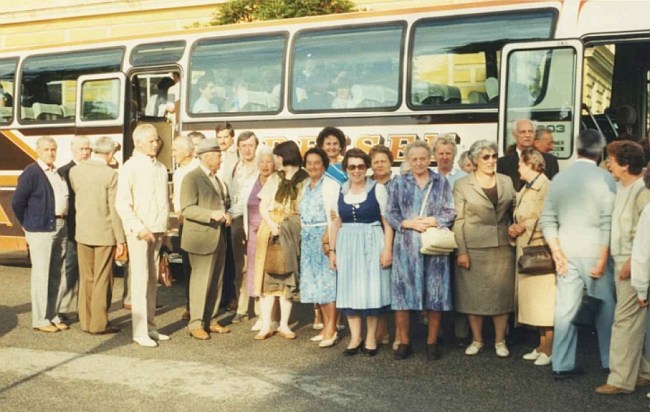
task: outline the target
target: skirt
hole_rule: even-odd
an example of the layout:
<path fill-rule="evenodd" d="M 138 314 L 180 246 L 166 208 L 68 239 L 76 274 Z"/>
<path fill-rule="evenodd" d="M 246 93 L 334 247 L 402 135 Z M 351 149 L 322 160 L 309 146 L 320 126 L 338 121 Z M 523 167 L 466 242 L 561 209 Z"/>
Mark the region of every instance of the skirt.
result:
<path fill-rule="evenodd" d="M 508 245 L 490 248 L 468 249 L 470 260 L 470 270 L 456 266 L 454 281 L 455 288 L 454 293 L 456 311 L 467 314 L 490 316 L 510 313 L 514 311 L 515 275 L 515 257 L 513 248 Z"/>
<path fill-rule="evenodd" d="M 336 301 L 337 273 L 330 268 L 329 258 L 323 252 L 321 242 L 327 228 L 327 224 L 320 226 L 315 226 L 303 225 L 301 231 L 301 245 L 300 268 L 301 272 L 300 277 L 301 302 L 308 303 L 326 304 Z"/>
<path fill-rule="evenodd" d="M 381 268 L 380 257 L 384 247 L 384 233 L 379 223 L 366 224 L 362 223 L 344 223 L 338 232 L 336 244 L 337 267 L 338 271 L 337 288 L 337 308 L 358 310 L 381 309 L 390 305 L 390 268 L 385 269 Z"/>

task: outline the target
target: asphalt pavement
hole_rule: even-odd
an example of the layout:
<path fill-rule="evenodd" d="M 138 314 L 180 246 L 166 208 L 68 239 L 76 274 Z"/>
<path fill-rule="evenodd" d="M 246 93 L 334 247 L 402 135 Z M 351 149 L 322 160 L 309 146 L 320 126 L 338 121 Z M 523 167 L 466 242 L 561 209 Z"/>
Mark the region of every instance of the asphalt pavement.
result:
<path fill-rule="evenodd" d="M 596 337 L 590 332 L 580 335 L 578 359 L 586 374 L 567 381 L 554 382 L 549 367 L 536 367 L 520 358 L 532 349 L 534 344 L 511 346 L 512 357 L 505 359 L 497 358 L 490 343 L 477 357 L 465 356 L 462 348 L 454 344 L 442 345 L 442 360 L 429 363 L 424 357 L 425 330 L 414 317 L 413 334 L 414 356 L 404 361 L 394 361 L 390 349 L 384 346 L 374 359 L 360 355 L 350 358 L 341 355 L 349 339 L 348 333 L 334 348 L 320 349 L 310 339 L 315 333 L 312 328 L 313 312 L 311 305 L 295 304 L 291 324 L 299 337 L 291 342 L 277 335 L 265 341 L 255 341 L 250 330 L 254 320 L 231 326 L 232 334 L 213 335 L 210 341 L 195 341 L 188 336 L 186 322 L 180 319 L 184 309 L 184 287 L 175 283 L 171 288 L 159 287 L 158 300 L 162 306 L 157 312 L 156 321 L 161 332 L 171 335 L 171 340 L 154 349 L 139 347 L 131 341 L 131 313 L 121 307 L 122 278 L 116 279 L 110 316 L 111 323 L 123 329 L 121 333 L 107 336 L 92 336 L 81 332 L 78 322 L 71 323 L 71 330 L 54 334 L 33 332 L 31 325 L 29 268 L 0 265 L 0 411 L 357 411 L 602 411 L 611 412 L 648 410 L 647 388 L 637 390 L 634 394 L 609 397 L 595 394 L 594 389 L 605 382 L 607 375 L 599 366 Z M 224 314 L 223 324 L 231 317 Z"/>

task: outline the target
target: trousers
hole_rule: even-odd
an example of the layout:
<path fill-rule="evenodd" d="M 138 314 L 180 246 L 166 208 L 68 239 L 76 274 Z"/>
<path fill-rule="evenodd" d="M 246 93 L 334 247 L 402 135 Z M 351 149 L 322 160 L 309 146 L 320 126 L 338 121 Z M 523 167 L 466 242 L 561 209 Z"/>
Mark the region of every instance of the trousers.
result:
<path fill-rule="evenodd" d="M 246 234 L 244 230 L 243 220 L 243 216 L 232 218 L 231 231 L 232 243 L 235 271 L 235 292 L 238 297 L 237 313 L 243 315 L 248 314 L 249 302 L 249 297 L 247 292 L 246 283 L 244 282 L 247 266 L 246 261 L 247 247 Z"/>
<path fill-rule="evenodd" d="M 78 257 L 80 273 L 79 288 L 79 319 L 82 330 L 93 333 L 104 332 L 108 327 L 108 309 L 112 301 L 113 276 L 114 246 L 92 246 L 78 243 Z"/>

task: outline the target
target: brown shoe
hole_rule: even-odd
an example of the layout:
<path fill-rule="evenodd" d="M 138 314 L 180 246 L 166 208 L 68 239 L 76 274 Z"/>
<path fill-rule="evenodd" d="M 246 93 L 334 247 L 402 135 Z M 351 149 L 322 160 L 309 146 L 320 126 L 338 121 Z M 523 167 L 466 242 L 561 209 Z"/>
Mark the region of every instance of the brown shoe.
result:
<path fill-rule="evenodd" d="M 181 319 L 184 320 L 190 320 L 190 311 L 188 310 L 186 310 L 182 315 Z"/>
<path fill-rule="evenodd" d="M 196 328 L 189 331 L 190 336 L 195 339 L 200 340 L 207 340 L 211 339 L 210 335 L 202 328 Z"/>
<path fill-rule="evenodd" d="M 295 333 L 291 332 L 289 332 L 287 333 L 280 330 L 278 330 L 278 334 L 286 339 L 290 340 L 294 340 L 297 337 Z"/>
<path fill-rule="evenodd" d="M 62 331 L 70 329 L 70 328 L 67 324 L 63 323 L 58 323 L 54 325 L 58 330 Z"/>
<path fill-rule="evenodd" d="M 650 379 L 647 379 L 642 377 L 638 377 L 635 387 L 645 387 L 650 386 Z"/>
<path fill-rule="evenodd" d="M 609 395 L 628 394 L 632 393 L 632 391 L 623 389 L 609 384 L 605 384 L 596 388 L 596 393 L 604 395 Z"/>
<path fill-rule="evenodd" d="M 36 331 L 47 333 L 54 333 L 59 332 L 60 329 L 56 327 L 57 326 L 50 324 L 52 325 L 50 325 L 43 327 L 38 327 L 33 329 Z"/>
<path fill-rule="evenodd" d="M 226 327 L 224 327 L 218 324 L 214 324 L 216 325 L 210 325 L 209 327 L 209 331 L 213 333 L 224 334 L 230 333 L 232 331 Z"/>
<path fill-rule="evenodd" d="M 128 310 L 132 310 L 132 305 L 128 304 L 125 304 L 123 305 L 124 309 Z"/>

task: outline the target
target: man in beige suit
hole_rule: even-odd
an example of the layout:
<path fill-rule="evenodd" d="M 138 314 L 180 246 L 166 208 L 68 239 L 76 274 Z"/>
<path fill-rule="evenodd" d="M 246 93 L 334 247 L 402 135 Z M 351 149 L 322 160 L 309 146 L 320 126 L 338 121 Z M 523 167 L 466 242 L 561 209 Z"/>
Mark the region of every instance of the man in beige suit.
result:
<path fill-rule="evenodd" d="M 181 188 L 181 212 L 184 218 L 184 232 L 181 241 L 181 248 L 188 252 L 192 269 L 189 294 L 190 310 L 190 321 L 188 326 L 190 334 L 195 339 L 204 340 L 211 339 L 205 328 L 214 333 L 230 333 L 228 329 L 217 324 L 217 315 L 222 292 L 226 245 L 225 226 L 230 224 L 230 215 L 226 212 L 225 187 L 216 174 L 221 164 L 221 151 L 217 140 L 212 138 L 201 141 L 197 150 L 201 165 L 187 174 L 183 180 Z"/>
<path fill-rule="evenodd" d="M 80 273 L 79 292 L 79 319 L 83 331 L 96 335 L 120 332 L 118 328 L 109 325 L 107 312 L 111 301 L 113 282 L 113 263 L 116 242 L 119 255 L 125 247 L 125 236 L 121 221 L 115 209 L 115 200 L 117 188 L 118 173 L 107 165 L 116 150 L 116 143 L 109 137 L 99 137 L 92 146 L 93 157 L 69 170 L 70 183 L 76 195 L 76 221 L 78 225 L 75 236 Z"/>

